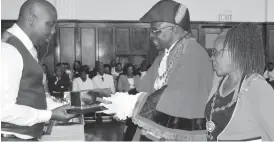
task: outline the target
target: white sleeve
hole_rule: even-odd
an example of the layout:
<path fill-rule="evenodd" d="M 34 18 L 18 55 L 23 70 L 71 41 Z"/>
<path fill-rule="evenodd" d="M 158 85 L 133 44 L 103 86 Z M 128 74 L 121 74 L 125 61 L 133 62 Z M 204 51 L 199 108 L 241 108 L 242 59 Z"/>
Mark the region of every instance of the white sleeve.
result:
<path fill-rule="evenodd" d="M 110 76 L 110 85 L 111 91 L 114 95 L 115 93 L 115 91 L 114 80 L 112 76 Z"/>
<path fill-rule="evenodd" d="M 22 74 L 23 66 L 23 61 L 22 57 L 16 48 L 9 44 L 2 42 L 1 45 L 1 69 L 0 67 L 1 75 L 1 81 L 2 87 L 0 95 L 1 95 L 1 121 L 10 123 L 22 126 L 31 126 L 37 123 L 45 122 L 49 120 L 51 118 L 52 112 L 47 110 L 40 110 L 29 107 L 30 106 L 20 105 L 16 104 L 16 100 L 18 95 L 19 86 Z"/>
<path fill-rule="evenodd" d="M 47 97 L 46 99 L 47 103 L 47 110 L 52 110 L 63 105 L 64 105 L 64 104 L 53 101 L 52 98 Z"/>
<path fill-rule="evenodd" d="M 254 80 L 250 87 L 250 93 L 248 94 L 250 102 L 251 102 L 251 106 L 253 106 L 253 110 L 252 108 L 255 117 L 257 118 L 257 122 L 259 122 L 261 128 L 271 141 L 274 141 L 274 115 L 273 110 L 274 106 L 273 102 L 274 98 L 274 91 L 272 87 L 264 80 L 256 79 L 258 80 Z"/>

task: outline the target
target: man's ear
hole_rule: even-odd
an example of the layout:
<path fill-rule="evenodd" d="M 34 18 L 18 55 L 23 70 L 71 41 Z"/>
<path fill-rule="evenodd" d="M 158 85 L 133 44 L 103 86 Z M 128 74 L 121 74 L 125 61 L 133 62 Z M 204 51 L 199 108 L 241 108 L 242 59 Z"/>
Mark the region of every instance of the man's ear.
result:
<path fill-rule="evenodd" d="M 37 16 L 33 14 L 29 14 L 28 17 L 28 21 L 31 27 L 35 24 L 37 20 Z"/>

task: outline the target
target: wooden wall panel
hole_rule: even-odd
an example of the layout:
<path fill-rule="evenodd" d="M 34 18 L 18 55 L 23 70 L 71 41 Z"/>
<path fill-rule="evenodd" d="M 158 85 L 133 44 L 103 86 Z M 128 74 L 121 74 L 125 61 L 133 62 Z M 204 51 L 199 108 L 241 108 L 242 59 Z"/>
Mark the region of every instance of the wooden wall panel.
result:
<path fill-rule="evenodd" d="M 80 33 L 81 42 L 82 60 L 82 64 L 84 65 L 88 65 L 94 67 L 95 67 L 96 53 L 96 29 L 94 28 L 80 28 L 81 35 Z"/>
<path fill-rule="evenodd" d="M 116 52 L 127 53 L 129 52 L 130 44 L 130 28 L 116 28 L 115 31 L 115 42 Z"/>
<path fill-rule="evenodd" d="M 71 27 L 65 28 L 66 27 L 61 27 L 59 32 L 60 32 L 59 36 L 60 36 L 59 42 L 60 46 L 60 61 L 63 62 L 68 62 L 72 68 L 72 66 L 75 60 L 75 28 Z"/>
<path fill-rule="evenodd" d="M 114 59 L 113 44 L 113 28 L 111 27 L 107 27 L 103 28 L 98 28 L 98 50 L 99 61 L 103 62 L 105 64 L 109 64 L 112 59 Z"/>
<path fill-rule="evenodd" d="M 133 28 L 132 31 L 132 35 L 131 40 L 132 40 L 131 42 L 132 52 L 136 53 L 140 53 L 144 54 L 148 52 L 149 43 L 148 39 L 149 41 L 149 36 L 148 29 L 146 28 Z"/>
<path fill-rule="evenodd" d="M 108 63 L 117 56 L 122 56 L 147 55 L 148 63 L 152 63 L 157 55 L 158 53 L 154 45 L 148 42 L 149 46 L 144 46 L 145 37 L 142 36 L 145 31 L 144 29 L 148 28 L 150 24 L 144 23 L 116 22 L 105 21 L 107 22 L 89 21 L 60 21 L 58 24 L 58 30 L 55 43 L 54 42 L 50 44 L 48 52 L 44 59 L 44 63 L 48 65 L 50 71 L 54 71 L 54 65 L 58 62 L 68 62 L 71 66 L 75 60 L 80 60 L 83 64 L 87 64 L 94 67 L 95 60 L 99 60 L 104 63 Z M 224 29 L 239 23 L 216 23 L 194 22 L 191 26 L 191 31 L 201 45 L 206 48 L 212 48 L 212 40 Z M 265 60 L 274 62 L 274 23 L 255 23 L 262 31 L 262 35 L 266 45 L 266 53 L 267 59 Z M 2 20 L 1 23 L 2 24 L 1 31 L 2 32 L 11 26 L 16 21 L 12 20 Z M 46 51 L 46 47 L 41 47 L 38 52 L 40 60 Z M 118 44 L 119 48 L 115 49 Z M 148 48 L 146 52 L 144 48 Z M 62 3 L 66 1 L 62 0 Z M 63 9 L 63 10 L 65 14 L 65 9 Z M 60 2 L 56 4 L 60 4 Z"/>

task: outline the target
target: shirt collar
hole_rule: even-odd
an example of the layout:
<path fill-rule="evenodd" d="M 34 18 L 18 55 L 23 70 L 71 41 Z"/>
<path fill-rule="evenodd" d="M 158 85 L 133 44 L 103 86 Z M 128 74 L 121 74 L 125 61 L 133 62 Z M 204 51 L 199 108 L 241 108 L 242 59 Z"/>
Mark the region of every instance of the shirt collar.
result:
<path fill-rule="evenodd" d="M 103 75 L 100 75 L 98 72 L 97 74 L 98 76 L 103 77 L 105 76 L 105 72 Z"/>
<path fill-rule="evenodd" d="M 12 27 L 7 30 L 7 31 L 18 38 L 24 45 L 29 51 L 33 49 L 34 47 L 32 41 L 30 39 L 20 27 L 16 24 L 15 23 Z"/>
<path fill-rule="evenodd" d="M 173 43 L 169 49 L 165 49 L 165 53 L 168 54 L 175 46 L 177 42 L 177 41 Z"/>

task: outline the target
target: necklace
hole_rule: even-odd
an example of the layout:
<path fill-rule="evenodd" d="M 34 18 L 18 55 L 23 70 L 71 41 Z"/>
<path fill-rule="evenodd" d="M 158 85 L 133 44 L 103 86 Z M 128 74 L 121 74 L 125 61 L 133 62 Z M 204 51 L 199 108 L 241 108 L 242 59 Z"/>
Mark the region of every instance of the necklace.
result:
<path fill-rule="evenodd" d="M 209 121 L 207 117 L 206 118 L 207 120 L 206 125 L 207 133 L 207 137 L 211 140 L 213 140 L 212 132 L 215 130 L 215 124 L 212 120 L 212 116 L 214 112 L 218 112 L 226 109 L 232 106 L 244 93 L 248 91 L 249 86 L 250 86 L 252 81 L 259 79 L 264 80 L 264 78 L 260 75 L 258 73 L 254 73 L 248 76 L 243 77 L 239 85 L 239 91 L 234 93 L 237 93 L 237 96 L 233 98 L 231 102 L 224 106 L 220 107 L 218 107 L 214 109 L 216 97 L 217 97 L 217 91 L 214 95 L 214 97 L 211 106 L 210 116 Z M 219 91 L 219 89 L 216 90 Z"/>
<path fill-rule="evenodd" d="M 179 46 L 179 47 L 175 52 L 174 56 L 173 57 L 169 62 L 167 66 L 167 68 L 165 72 L 161 75 L 158 73 L 157 72 L 157 76 L 154 84 L 154 88 L 157 90 L 161 88 L 162 86 L 166 85 L 167 82 L 170 74 L 171 73 L 171 69 L 175 61 L 176 61 L 182 51 L 183 53 L 185 52 L 185 48 L 187 45 L 188 40 L 192 38 L 189 34 L 188 34 L 184 36 L 179 40 L 178 40 L 176 44 L 173 46 L 177 46 L 175 45 L 180 42 L 180 40 L 183 40 Z M 161 61 L 162 60 L 159 60 L 158 65 L 158 69 L 159 69 Z M 173 47 L 175 48 L 177 47 Z"/>
<path fill-rule="evenodd" d="M 239 97 L 237 96 L 239 96 L 237 92 L 236 96 L 237 97 L 235 97 L 226 105 L 219 107 L 214 108 L 215 106 L 215 101 L 217 97 L 220 87 L 219 87 L 217 91 L 215 93 L 212 101 L 210 114 L 209 121 L 207 119 L 206 125 L 207 133 L 207 137 L 211 140 L 213 140 L 212 132 L 215 130 L 216 126 L 214 122 L 212 120 L 213 113 L 221 111 L 223 111 L 228 108 L 232 106 L 235 102 L 236 103 Z"/>

